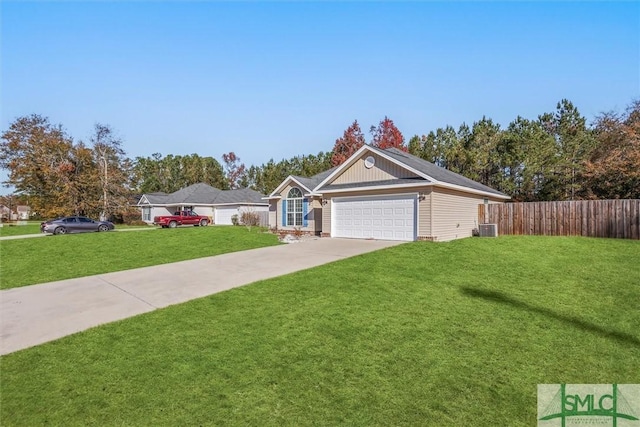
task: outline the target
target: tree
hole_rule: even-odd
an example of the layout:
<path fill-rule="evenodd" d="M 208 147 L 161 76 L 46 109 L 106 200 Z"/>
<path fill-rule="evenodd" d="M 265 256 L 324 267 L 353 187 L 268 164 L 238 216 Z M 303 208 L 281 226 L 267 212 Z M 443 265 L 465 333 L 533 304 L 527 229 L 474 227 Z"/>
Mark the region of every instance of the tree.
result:
<path fill-rule="evenodd" d="M 424 144 L 426 137 L 424 134 L 422 137 L 415 135 L 410 138 L 408 145 L 408 152 L 413 155 L 418 157 L 422 157 L 423 153 Z"/>
<path fill-rule="evenodd" d="M 555 156 L 555 141 L 545 130 L 539 121 L 528 120 L 519 116 L 502 132 L 497 148 L 500 172 L 499 180 L 496 189 L 504 192 L 512 197 L 514 201 L 534 201 L 543 200 L 545 193 L 545 186 L 553 170 L 552 166 Z"/>
<path fill-rule="evenodd" d="M 162 155 L 159 153 L 155 153 L 148 157 L 136 157 L 133 166 L 133 186 L 139 193 L 149 193 L 165 191 L 161 170 Z"/>
<path fill-rule="evenodd" d="M 128 203 L 129 187 L 129 181 L 130 160 L 126 158 L 125 153 L 122 147 L 122 141 L 116 136 L 110 126 L 96 123 L 94 127 L 94 133 L 91 140 L 95 161 L 99 172 L 98 176 L 100 185 L 100 199 L 101 210 L 100 215 L 101 219 L 109 219 L 117 210 L 126 208 Z"/>
<path fill-rule="evenodd" d="M 9 170 L 9 178 L 6 184 L 14 186 L 18 194 L 27 195 L 34 214 L 46 217 L 67 214 L 70 207 L 68 196 L 63 192 L 59 188 L 64 185 L 65 175 L 69 173 L 71 165 L 70 153 L 73 143 L 71 138 L 66 134 L 61 125 L 52 125 L 48 118 L 35 114 L 16 119 L 2 135 L 0 146 L 0 167 Z"/>
<path fill-rule="evenodd" d="M 133 168 L 134 186 L 140 193 L 162 192 L 170 193 L 190 185 L 202 182 L 220 189 L 228 188 L 222 167 L 218 161 L 212 157 L 201 157 L 196 154 L 181 156 L 167 155 L 164 159 L 160 153 L 155 153 L 150 157 L 136 157 Z"/>
<path fill-rule="evenodd" d="M 396 148 L 406 152 L 407 148 L 402 134 L 394 124 L 392 120 L 386 116 L 379 124 L 378 127 L 371 126 L 370 131 L 372 135 L 372 140 L 371 145 L 380 149 Z"/>
<path fill-rule="evenodd" d="M 471 136 L 471 132 L 469 127 L 466 123 L 462 123 L 459 127 L 457 131 L 451 126 L 447 126 L 443 129 L 439 129 L 436 133 L 436 146 L 442 147 L 443 157 L 442 166 L 456 173 L 464 174 L 468 172 L 468 160 L 464 147 Z"/>
<path fill-rule="evenodd" d="M 235 152 L 230 152 L 226 154 L 223 154 L 223 158 L 225 175 L 229 190 L 230 189 L 238 189 L 245 173 L 245 165 L 242 163 L 240 163 L 240 158 L 236 156 Z"/>
<path fill-rule="evenodd" d="M 603 113 L 596 118 L 594 131 L 597 145 L 586 162 L 582 176 L 584 183 L 582 193 L 583 197 L 608 199 L 627 198 L 640 198 L 640 100 L 636 100 L 629 106 L 624 114 L 618 114 L 614 112 Z"/>
<path fill-rule="evenodd" d="M 557 105 L 555 114 L 546 113 L 540 116 L 539 120 L 548 133 L 554 138 L 556 147 L 554 171 L 545 188 L 549 200 L 571 200 L 575 199 L 580 189 L 579 177 L 586 161 L 595 144 L 592 132 L 586 127 L 586 119 L 580 115 L 579 111 L 570 101 L 563 99 Z"/>
<path fill-rule="evenodd" d="M 72 147 L 70 157 L 70 167 L 67 168 L 68 173 L 65 177 L 65 184 L 64 191 L 68 196 L 74 213 L 80 215 L 85 215 L 94 217 L 99 215 L 101 211 L 100 206 L 100 183 L 99 172 L 92 149 L 80 142 Z"/>
<path fill-rule="evenodd" d="M 499 163 L 497 147 L 501 134 L 500 125 L 495 123 L 489 118 L 484 117 L 479 121 L 474 123 L 472 127 L 470 137 L 466 140 L 465 149 L 468 163 L 466 169 L 466 176 L 485 185 L 498 188 L 499 180 Z"/>
<path fill-rule="evenodd" d="M 214 158 L 210 156 L 208 156 L 201 159 L 201 165 L 203 176 L 203 182 L 216 188 L 222 189 L 226 189 L 226 181 L 223 169 L 220 163 Z"/>
<path fill-rule="evenodd" d="M 343 163 L 352 155 L 365 144 L 365 138 L 356 119 L 344 132 L 342 137 L 337 139 L 334 145 L 331 158 L 331 166 L 337 166 Z"/>
<path fill-rule="evenodd" d="M 276 163 L 272 158 L 267 163 L 260 166 L 259 171 L 256 175 L 255 185 L 254 189 L 263 194 L 269 194 L 290 174 L 286 166 L 285 160 Z"/>

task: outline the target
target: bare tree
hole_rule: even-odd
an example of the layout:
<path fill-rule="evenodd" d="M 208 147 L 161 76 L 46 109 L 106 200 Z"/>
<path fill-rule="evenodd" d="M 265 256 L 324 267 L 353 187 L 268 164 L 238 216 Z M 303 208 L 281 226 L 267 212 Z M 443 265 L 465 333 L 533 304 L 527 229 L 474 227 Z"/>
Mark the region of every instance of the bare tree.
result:
<path fill-rule="evenodd" d="M 130 160 L 125 156 L 125 152 L 122 148 L 122 141 L 116 136 L 110 126 L 97 123 L 94 128 L 94 134 L 91 138 L 95 161 L 99 171 L 99 179 L 101 192 L 100 199 L 102 210 L 100 215 L 101 219 L 108 219 L 117 209 L 126 207 L 127 200 L 130 164 Z"/>

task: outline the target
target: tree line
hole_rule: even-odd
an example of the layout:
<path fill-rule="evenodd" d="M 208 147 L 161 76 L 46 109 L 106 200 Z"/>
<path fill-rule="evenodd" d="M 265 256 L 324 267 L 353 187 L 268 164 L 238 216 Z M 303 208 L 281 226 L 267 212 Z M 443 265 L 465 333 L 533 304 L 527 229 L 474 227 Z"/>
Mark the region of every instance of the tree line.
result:
<path fill-rule="evenodd" d="M 127 158 L 121 140 L 109 125 L 96 124 L 88 141 L 75 141 L 61 126 L 50 123 L 48 118 L 33 114 L 15 120 L 0 138 L 0 166 L 10 172 L 7 184 L 16 187 L 15 198 L 44 218 L 75 213 L 107 218 L 130 209 L 134 195 L 157 192 L 170 193 L 194 183 L 203 182 L 221 189 L 251 188 L 267 195 L 289 175 L 311 176 L 342 163 L 367 142 L 356 119 L 335 142 L 332 150 L 254 165 L 247 168 L 234 152 L 223 154 L 221 162 L 212 157 L 203 157 L 197 154 L 180 156 L 155 153 L 147 157 Z M 640 101 L 633 101 L 624 112 L 601 113 L 590 126 L 571 101 L 561 100 L 553 112 L 542 114 L 532 120 L 518 116 L 505 129 L 485 116 L 471 125 L 447 126 L 410 138 L 408 143 L 390 118 L 386 117 L 376 126 L 371 126 L 369 144 L 382 149 L 395 147 L 508 194 L 516 201 L 530 201 L 608 198 L 640 198 Z"/>
<path fill-rule="evenodd" d="M 588 199 L 640 198 L 640 101 L 633 101 L 623 113 L 609 112 L 598 115 L 592 125 L 588 126 L 586 120 L 572 103 L 565 99 L 558 103 L 554 112 L 542 114 L 534 121 L 519 116 L 504 129 L 490 119 L 485 117 L 469 126 L 464 123 L 457 128 L 447 126 L 420 136 L 413 136 L 408 143 L 408 151 L 417 156 L 508 194 L 515 201 L 538 201 Z"/>

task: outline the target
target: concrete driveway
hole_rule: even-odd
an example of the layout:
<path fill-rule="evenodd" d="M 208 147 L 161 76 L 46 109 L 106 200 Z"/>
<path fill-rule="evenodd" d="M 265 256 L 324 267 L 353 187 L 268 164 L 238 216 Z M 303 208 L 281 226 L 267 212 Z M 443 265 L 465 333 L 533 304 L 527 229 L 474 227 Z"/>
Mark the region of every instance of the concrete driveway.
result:
<path fill-rule="evenodd" d="M 403 242 L 323 238 L 297 243 L 243 251 L 205 258 L 42 284 L 0 291 L 0 351 L 2 355 L 50 341 L 102 324 L 126 318 L 248 284 L 260 280 L 271 278 L 399 244 Z"/>

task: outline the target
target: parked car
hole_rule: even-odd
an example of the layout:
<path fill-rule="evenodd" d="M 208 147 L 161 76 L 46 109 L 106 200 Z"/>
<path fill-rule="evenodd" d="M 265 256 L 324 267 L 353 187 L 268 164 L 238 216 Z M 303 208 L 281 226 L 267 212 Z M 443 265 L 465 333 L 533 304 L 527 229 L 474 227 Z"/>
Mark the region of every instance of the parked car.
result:
<path fill-rule="evenodd" d="M 183 211 L 175 212 L 174 215 L 156 216 L 154 218 L 153 225 L 159 225 L 163 228 L 174 228 L 181 225 L 207 226 L 209 223 L 209 218 L 206 216 L 201 216 L 190 210 L 185 210 Z"/>
<path fill-rule="evenodd" d="M 107 221 L 98 221 L 82 216 L 68 216 L 46 221 L 41 223 L 40 229 L 42 233 L 59 234 L 73 233 L 90 232 L 100 232 L 114 230 L 115 228 L 114 223 Z"/>

